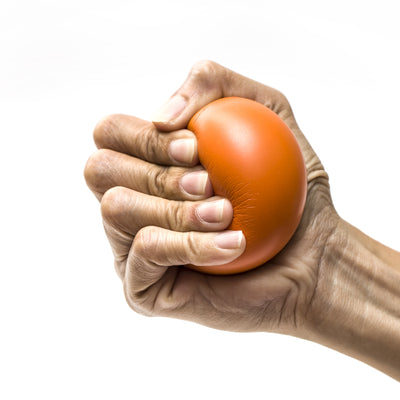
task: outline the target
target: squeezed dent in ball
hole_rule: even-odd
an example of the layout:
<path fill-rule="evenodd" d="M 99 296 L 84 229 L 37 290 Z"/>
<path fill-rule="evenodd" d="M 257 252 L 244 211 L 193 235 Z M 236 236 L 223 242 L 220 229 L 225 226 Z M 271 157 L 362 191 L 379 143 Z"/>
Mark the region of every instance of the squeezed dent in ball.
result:
<path fill-rule="evenodd" d="M 273 112 L 257 102 L 242 98 L 233 97 L 220 99 L 207 105 L 194 116 L 187 127 L 196 134 L 200 162 L 208 172 L 215 194 L 228 198 L 233 205 L 233 221 L 228 229 L 242 230 L 246 239 L 246 248 L 243 254 L 233 262 L 220 266 L 189 266 L 199 271 L 215 274 L 229 274 L 243 272 L 263 264 L 278 253 L 289 241 L 297 227 L 304 209 L 307 185 L 305 165 L 300 148 L 293 134 L 284 122 Z"/>

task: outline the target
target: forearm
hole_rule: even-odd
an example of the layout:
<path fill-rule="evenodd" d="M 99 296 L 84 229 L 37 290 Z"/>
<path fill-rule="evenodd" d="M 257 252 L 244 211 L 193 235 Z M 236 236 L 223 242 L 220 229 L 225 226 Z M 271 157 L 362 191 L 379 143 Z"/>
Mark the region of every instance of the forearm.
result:
<path fill-rule="evenodd" d="M 337 350 L 371 365 L 400 381 L 400 254 L 375 241 L 342 220 L 335 233 L 327 244 L 321 266 L 317 288 L 319 304 L 312 304 L 310 339 Z M 325 279 L 324 275 L 331 275 L 331 279 Z"/>

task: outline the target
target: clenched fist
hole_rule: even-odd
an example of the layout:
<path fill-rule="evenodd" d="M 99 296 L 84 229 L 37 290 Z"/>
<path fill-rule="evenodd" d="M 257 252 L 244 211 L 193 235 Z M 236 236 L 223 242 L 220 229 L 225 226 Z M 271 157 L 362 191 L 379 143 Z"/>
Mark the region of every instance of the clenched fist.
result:
<path fill-rule="evenodd" d="M 88 160 L 85 170 L 87 184 L 100 202 L 104 226 L 114 254 L 116 270 L 122 281 L 127 301 L 135 311 L 151 316 L 166 316 L 194 321 L 214 328 L 236 331 L 273 331 L 309 339 L 360 359 L 399 379 L 400 375 L 400 320 L 398 311 L 400 279 L 400 254 L 370 239 L 339 217 L 332 204 L 327 174 L 319 159 L 298 127 L 287 99 L 278 91 L 235 73 L 213 62 L 204 61 L 195 65 L 181 87 L 158 112 L 151 123 L 126 115 L 112 115 L 99 122 L 94 131 L 94 139 L 98 149 Z M 226 231 L 232 220 L 232 206 L 228 200 L 215 196 L 207 173 L 198 162 L 197 146 L 194 134 L 186 129 L 189 120 L 199 109 L 215 99 L 234 96 L 252 99 L 269 108 L 281 117 L 295 135 L 305 160 L 308 184 L 306 205 L 299 227 L 286 247 L 266 264 L 242 274 L 226 276 L 208 275 L 188 269 L 184 265 L 221 265 L 235 259 L 243 253 L 247 242 L 241 231 Z"/>

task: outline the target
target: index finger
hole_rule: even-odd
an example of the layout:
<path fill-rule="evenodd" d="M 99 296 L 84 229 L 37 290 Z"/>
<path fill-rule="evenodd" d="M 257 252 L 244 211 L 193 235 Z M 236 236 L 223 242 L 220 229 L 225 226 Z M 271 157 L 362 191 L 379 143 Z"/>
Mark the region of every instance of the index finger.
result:
<path fill-rule="evenodd" d="M 133 156 L 149 162 L 162 165 L 193 166 L 198 163 L 197 142 L 194 134 L 185 128 L 168 133 L 159 131 L 151 122 L 145 121 L 135 117 L 122 114 L 113 114 L 104 118 L 96 125 L 93 135 L 96 146 L 100 149 L 108 149 Z"/>

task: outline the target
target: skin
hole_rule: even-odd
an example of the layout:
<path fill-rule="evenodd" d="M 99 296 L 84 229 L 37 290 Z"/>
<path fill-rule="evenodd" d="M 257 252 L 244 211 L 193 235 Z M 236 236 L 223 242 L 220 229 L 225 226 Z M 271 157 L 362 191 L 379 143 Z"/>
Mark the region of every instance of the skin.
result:
<path fill-rule="evenodd" d="M 196 64 L 181 87 L 161 109 L 151 123 L 126 115 L 111 115 L 99 122 L 94 131 L 94 140 L 99 150 L 89 158 L 85 170 L 87 184 L 100 202 L 104 226 L 114 254 L 116 271 L 121 279 L 127 301 L 133 310 L 148 316 L 165 316 L 193 321 L 213 328 L 232 331 L 263 331 L 283 333 L 314 341 L 365 362 L 400 381 L 400 253 L 388 248 L 368 237 L 339 217 L 332 204 L 328 176 L 322 164 L 296 123 L 291 107 L 283 94 L 276 90 L 244 77 L 211 61 L 203 61 Z M 256 100 L 276 112 L 291 129 L 300 144 L 306 164 L 308 177 L 308 191 L 305 209 L 300 225 L 288 245 L 272 260 L 256 269 L 239 275 L 225 276 L 207 275 L 184 268 L 185 264 L 206 265 L 226 263 L 238 257 L 245 249 L 245 241 L 240 232 L 226 236 L 221 233 L 232 221 L 232 208 L 229 201 L 217 202 L 206 173 L 198 163 L 196 144 L 193 133 L 185 129 L 190 118 L 203 106 L 216 99 L 229 96 L 238 96 Z"/>

